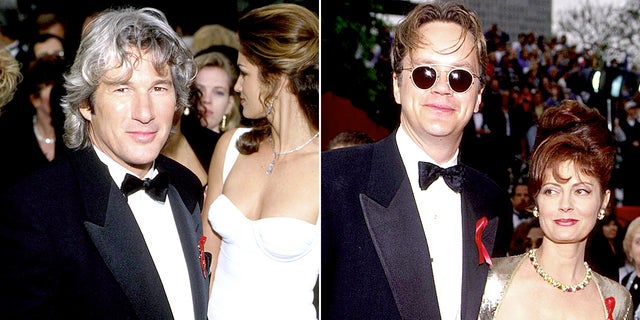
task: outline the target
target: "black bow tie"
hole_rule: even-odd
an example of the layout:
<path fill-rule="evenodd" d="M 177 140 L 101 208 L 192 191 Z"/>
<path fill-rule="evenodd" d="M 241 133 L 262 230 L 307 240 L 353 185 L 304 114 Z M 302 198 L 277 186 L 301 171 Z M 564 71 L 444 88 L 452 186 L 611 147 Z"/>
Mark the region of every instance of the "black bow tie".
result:
<path fill-rule="evenodd" d="M 514 214 L 517 215 L 518 218 L 522 220 L 525 219 L 527 219 L 533 217 L 533 216 L 524 210 L 523 211 L 515 210 L 514 208 Z"/>
<path fill-rule="evenodd" d="M 464 166 L 462 165 L 457 165 L 444 169 L 432 163 L 420 161 L 419 164 L 419 185 L 422 190 L 426 190 L 438 177 L 442 176 L 446 184 L 455 192 L 459 193 L 462 189 Z"/>
<path fill-rule="evenodd" d="M 153 179 L 146 178 L 142 180 L 132 175 L 127 173 L 122 184 L 121 189 L 125 196 L 129 196 L 131 194 L 136 192 L 141 189 L 144 189 L 147 194 L 154 200 L 164 202 L 168 191 L 168 177 L 165 173 L 161 172 L 156 175 L 157 176 Z"/>

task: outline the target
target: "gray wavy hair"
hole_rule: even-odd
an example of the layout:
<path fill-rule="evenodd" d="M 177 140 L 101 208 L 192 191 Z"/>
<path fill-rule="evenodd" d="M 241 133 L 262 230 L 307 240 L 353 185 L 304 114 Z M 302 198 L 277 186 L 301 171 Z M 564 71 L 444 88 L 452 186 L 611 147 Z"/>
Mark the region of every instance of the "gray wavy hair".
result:
<path fill-rule="evenodd" d="M 162 71 L 164 66 L 169 65 L 176 94 L 176 110 L 188 106 L 190 86 L 194 79 L 197 68 L 191 52 L 179 36 L 169 24 L 163 12 L 153 8 L 124 8 L 105 10 L 94 18 L 83 30 L 82 38 L 73 64 L 65 75 L 65 84 L 66 94 L 63 98 L 62 105 L 65 115 L 65 125 L 64 142 L 70 149 L 82 149 L 92 146 L 89 136 L 89 122 L 79 113 L 82 107 L 93 109 L 95 92 L 101 81 L 116 81 L 130 78 L 136 62 L 130 53 L 138 50 L 150 54 L 155 70 Z M 103 79 L 106 72 L 120 67 L 124 67 L 117 79 Z"/>

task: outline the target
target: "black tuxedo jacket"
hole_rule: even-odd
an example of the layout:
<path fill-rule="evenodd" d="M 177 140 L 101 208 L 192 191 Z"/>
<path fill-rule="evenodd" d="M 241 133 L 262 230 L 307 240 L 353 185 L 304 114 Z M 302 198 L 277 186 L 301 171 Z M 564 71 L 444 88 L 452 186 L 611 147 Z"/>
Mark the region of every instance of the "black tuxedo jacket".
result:
<path fill-rule="evenodd" d="M 323 320 L 344 319 L 441 319 L 430 261 L 429 249 L 410 184 L 399 153 L 394 133 L 377 143 L 322 152 L 322 217 L 321 316 Z M 477 319 L 489 265 L 478 263 L 478 251 L 475 241 L 476 221 L 487 216 L 488 224 L 482 235 L 482 241 L 490 254 L 505 255 L 512 232 L 511 205 L 508 196 L 492 181 L 480 172 L 470 168 L 466 171 L 462 194 L 463 267 L 461 319 L 466 320 Z M 418 175 L 418 163 L 414 172 Z"/>
<path fill-rule="evenodd" d="M 173 319 L 172 313 L 160 278 L 141 232 L 123 194 L 93 150 L 89 149 L 72 153 L 69 157 L 57 158 L 51 165 L 22 181 L 3 195 L 0 200 L 0 293 L 0 308 L 3 318 L 12 319 Z M 200 182 L 190 171 L 173 160 L 160 156 L 156 161 L 156 168 L 169 174 L 169 198 L 189 271 L 196 319 L 206 319 L 208 288 L 208 280 L 203 277 L 199 262 L 198 241 L 202 232 Z"/>

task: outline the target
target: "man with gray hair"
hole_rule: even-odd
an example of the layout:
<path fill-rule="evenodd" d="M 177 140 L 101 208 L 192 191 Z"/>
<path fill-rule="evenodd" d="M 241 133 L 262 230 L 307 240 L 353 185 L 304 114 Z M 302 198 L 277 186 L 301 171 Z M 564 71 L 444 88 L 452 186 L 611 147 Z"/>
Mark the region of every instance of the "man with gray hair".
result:
<path fill-rule="evenodd" d="M 206 319 L 208 284 L 202 234 L 201 213 L 202 196 L 199 180 L 185 167 L 159 154 L 170 133 L 174 115 L 187 105 L 190 84 L 196 73 L 192 54 L 168 23 L 163 13 L 153 8 L 107 10 L 96 16 L 84 30 L 75 61 L 65 76 L 65 144 L 74 151 L 67 157 L 57 159 L 48 167 L 17 184 L 0 198 L 0 296 L 0 308 L 5 318 L 54 319 Z"/>

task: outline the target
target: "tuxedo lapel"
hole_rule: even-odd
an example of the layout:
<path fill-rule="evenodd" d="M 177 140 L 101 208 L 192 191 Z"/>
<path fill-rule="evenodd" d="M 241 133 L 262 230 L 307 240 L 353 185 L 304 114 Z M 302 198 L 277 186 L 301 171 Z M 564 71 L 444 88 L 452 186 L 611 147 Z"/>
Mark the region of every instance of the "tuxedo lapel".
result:
<path fill-rule="evenodd" d="M 80 192 L 87 209 L 87 220 L 84 224 L 87 231 L 98 251 L 103 258 L 106 264 L 130 301 L 133 308 L 140 319 L 160 319 L 171 313 L 171 309 L 158 273 L 143 236 L 124 196 L 113 181 L 105 165 L 100 162 L 93 150 L 78 152 L 74 166 L 78 173 L 78 181 Z"/>
<path fill-rule="evenodd" d="M 395 140 L 395 135 L 392 135 L 374 148 L 371 172 L 367 191 L 359 196 L 365 220 L 378 255 L 388 280 L 401 316 L 406 319 L 436 319 L 440 318 L 428 247 L 415 201 Z"/>
<path fill-rule="evenodd" d="M 131 210 L 127 205 L 119 189 L 112 187 L 106 213 L 104 226 L 97 225 L 90 222 L 85 222 L 85 226 L 98 250 L 109 268 L 131 302 L 136 314 L 142 319 L 157 319 L 166 317 L 171 311 L 162 283 L 144 239 Z"/>
<path fill-rule="evenodd" d="M 470 179 L 474 173 L 466 169 L 465 176 L 465 182 L 463 186 L 461 207 L 462 211 L 463 263 L 462 286 L 463 297 L 461 308 L 461 320 L 476 320 L 479 311 L 489 267 L 488 263 L 479 264 L 479 256 L 478 247 L 476 243 L 476 224 L 483 217 L 487 217 L 488 223 L 484 229 L 481 236 L 482 242 L 489 254 L 493 251 L 494 241 L 498 227 L 498 218 L 491 216 L 496 213 L 485 212 L 484 206 L 479 206 L 479 204 L 491 200 L 482 198 L 482 185 L 475 183 L 475 179 Z"/>
<path fill-rule="evenodd" d="M 206 318 L 207 309 L 208 283 L 209 279 L 204 277 L 199 262 L 199 253 L 197 246 L 199 239 L 198 235 L 202 235 L 200 208 L 197 205 L 194 211 L 189 211 L 182 201 L 176 188 L 170 184 L 169 189 L 168 196 L 170 200 L 174 218 L 187 264 L 188 271 L 191 285 L 192 295 L 194 302 L 195 319 L 202 319 Z"/>

